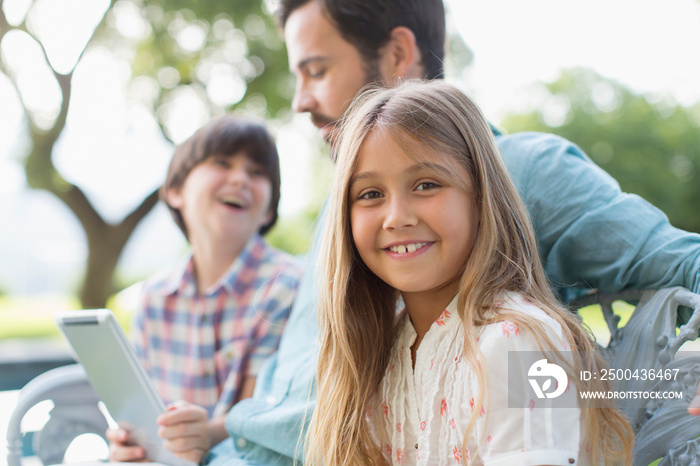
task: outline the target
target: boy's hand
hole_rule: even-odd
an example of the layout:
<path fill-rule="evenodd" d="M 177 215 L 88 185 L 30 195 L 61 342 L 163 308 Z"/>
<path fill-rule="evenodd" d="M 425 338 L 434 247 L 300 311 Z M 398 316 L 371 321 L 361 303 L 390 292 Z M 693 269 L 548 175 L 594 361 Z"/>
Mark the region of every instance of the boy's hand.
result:
<path fill-rule="evenodd" d="M 145 461 L 145 450 L 141 447 L 134 444 L 127 430 L 120 428 L 118 429 L 108 429 L 106 432 L 106 437 L 109 443 L 109 460 L 112 462 L 132 462 Z"/>
<path fill-rule="evenodd" d="M 157 422 L 160 426 L 158 434 L 164 441 L 164 446 L 180 458 L 199 463 L 212 445 L 210 434 L 208 413 L 204 408 L 184 401 L 177 401 L 167 407 L 167 411 L 157 418 Z"/>

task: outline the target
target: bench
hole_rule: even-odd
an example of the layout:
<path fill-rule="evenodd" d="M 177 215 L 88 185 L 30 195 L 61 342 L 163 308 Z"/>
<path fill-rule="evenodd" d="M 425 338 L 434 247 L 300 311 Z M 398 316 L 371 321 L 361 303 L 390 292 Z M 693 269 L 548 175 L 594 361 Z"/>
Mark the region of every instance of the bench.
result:
<path fill-rule="evenodd" d="M 639 368 L 656 371 L 672 371 L 677 375 L 674 379 L 656 378 L 622 380 L 617 386 L 618 391 L 638 391 L 683 392 L 682 399 L 649 399 L 637 398 L 621 399 L 620 404 L 636 433 L 634 465 L 645 466 L 663 457 L 658 466 L 679 465 L 700 465 L 700 418 L 688 415 L 687 408 L 700 380 L 700 356 L 692 354 L 686 357 L 676 352 L 685 342 L 697 339 L 700 326 L 700 296 L 682 288 L 670 288 L 657 291 L 627 291 L 613 295 L 600 294 L 588 296 L 578 301 L 576 306 L 599 303 L 611 334 L 610 343 L 603 349 L 609 360 L 611 367 L 620 369 Z M 19 400 L 8 426 L 8 466 L 21 466 L 22 433 L 19 426 L 25 413 L 37 403 L 47 399 L 53 400 L 54 404 L 50 420 L 34 438 L 34 451 L 44 464 L 60 463 L 71 441 L 80 434 L 93 433 L 103 437 L 108 424 L 97 406 L 98 400 L 81 366 L 72 365 L 51 370 L 35 378 L 21 390 Z M 620 318 L 612 311 L 612 303 L 620 299 L 639 303 L 625 326 L 619 327 Z M 677 331 L 676 322 L 679 305 L 692 309 L 690 320 Z"/>

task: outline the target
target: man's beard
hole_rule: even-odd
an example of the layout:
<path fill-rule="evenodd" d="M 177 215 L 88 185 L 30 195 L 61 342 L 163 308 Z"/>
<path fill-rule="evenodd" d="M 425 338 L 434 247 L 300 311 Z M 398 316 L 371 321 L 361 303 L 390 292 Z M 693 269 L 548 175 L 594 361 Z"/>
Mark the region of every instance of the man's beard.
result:
<path fill-rule="evenodd" d="M 378 58 L 373 60 L 365 60 L 363 66 L 365 73 L 364 83 L 361 89 L 371 85 L 386 86 L 379 70 L 379 62 Z M 338 136 L 336 136 L 338 125 L 338 120 L 323 114 L 311 112 L 310 117 L 313 124 L 318 127 L 324 127 L 330 125 L 335 129 L 327 134 L 323 137 L 331 147 L 334 145 L 334 139 Z"/>
<path fill-rule="evenodd" d="M 364 62 L 365 74 L 365 82 L 364 86 L 372 84 L 380 85 L 384 87 L 388 84 L 384 83 L 381 74 L 379 67 L 379 59 L 374 59 L 372 60 L 367 60 Z"/>

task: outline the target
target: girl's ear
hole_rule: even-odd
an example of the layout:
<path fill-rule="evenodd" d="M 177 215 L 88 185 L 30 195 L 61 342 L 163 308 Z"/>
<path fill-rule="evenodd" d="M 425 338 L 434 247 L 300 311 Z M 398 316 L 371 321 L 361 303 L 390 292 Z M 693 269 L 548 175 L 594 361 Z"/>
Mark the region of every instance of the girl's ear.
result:
<path fill-rule="evenodd" d="M 415 36 L 412 30 L 404 26 L 398 26 L 391 31 L 389 42 L 382 48 L 379 51 L 380 72 L 385 82 L 391 85 L 396 84 L 398 80 L 406 78 L 419 78 L 423 77 L 423 71 L 420 65 L 420 52 L 417 46 Z"/>
<path fill-rule="evenodd" d="M 166 190 L 166 199 L 167 203 L 171 208 L 180 209 L 183 207 L 183 197 L 181 191 L 182 191 L 181 187 L 175 188 L 174 187 Z"/>

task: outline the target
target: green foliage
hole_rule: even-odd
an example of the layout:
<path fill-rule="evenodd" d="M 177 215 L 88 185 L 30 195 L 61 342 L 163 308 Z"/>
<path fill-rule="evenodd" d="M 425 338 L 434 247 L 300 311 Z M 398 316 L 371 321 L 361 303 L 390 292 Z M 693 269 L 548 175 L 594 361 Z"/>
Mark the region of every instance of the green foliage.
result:
<path fill-rule="evenodd" d="M 294 255 L 303 254 L 309 249 L 313 232 L 314 221 L 318 212 L 311 209 L 298 214 L 293 217 L 280 219 L 273 229 L 267 234 L 265 238 L 268 243 L 274 247 Z"/>
<path fill-rule="evenodd" d="M 462 36 L 458 32 L 451 30 L 448 24 L 448 38 L 446 46 L 446 53 L 444 66 L 446 78 L 459 83 L 467 81 L 466 75 L 469 67 L 474 58 L 473 52 L 465 42 Z"/>
<path fill-rule="evenodd" d="M 148 83 L 155 92 L 135 96 L 151 106 L 166 136 L 173 138 L 167 121 L 172 102 L 186 89 L 194 92 L 212 116 L 231 111 L 240 111 L 262 118 L 279 118 L 288 115 L 293 90 L 287 68 L 286 51 L 272 15 L 265 8 L 262 0 L 238 0 L 227 5 L 211 0 L 194 2 L 181 0 L 119 0 L 99 37 L 108 44 L 124 35 L 120 27 L 120 17 L 133 15 L 135 10 L 145 21 L 141 33 L 130 38 L 133 49 L 132 72 L 134 82 Z"/>
<path fill-rule="evenodd" d="M 574 69 L 563 72 L 555 82 L 545 85 L 541 101 L 534 104 L 538 107 L 526 113 L 508 115 L 501 124 L 508 132 L 541 131 L 557 134 L 577 144 L 620 183 L 622 190 L 640 195 L 664 211 L 675 226 L 690 231 L 700 232 L 700 218 L 697 207 L 700 203 L 700 104 L 687 108 L 682 107 L 669 97 L 638 95 L 617 82 L 604 78 L 589 69 Z"/>
<path fill-rule="evenodd" d="M 310 167 L 313 184 L 309 189 L 310 198 L 305 209 L 300 213 L 289 219 L 281 219 L 265 238 L 271 245 L 295 255 L 305 253 L 310 246 L 316 219 L 321 209 L 332 181 L 334 165 L 329 156 L 327 147 L 324 143 L 323 146 L 318 146 L 313 152 Z"/>

